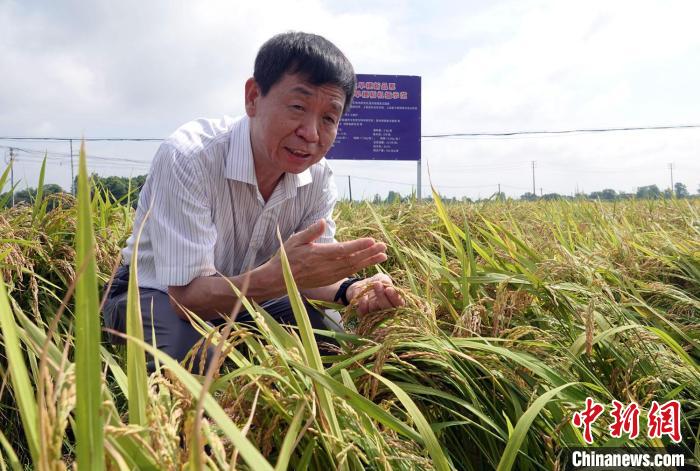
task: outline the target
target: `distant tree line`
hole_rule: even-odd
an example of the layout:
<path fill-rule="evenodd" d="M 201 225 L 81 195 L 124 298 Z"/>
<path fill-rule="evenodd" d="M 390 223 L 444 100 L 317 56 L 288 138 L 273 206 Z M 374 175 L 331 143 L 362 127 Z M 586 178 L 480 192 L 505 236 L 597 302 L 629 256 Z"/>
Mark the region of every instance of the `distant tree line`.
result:
<path fill-rule="evenodd" d="M 606 189 L 599 191 L 595 191 L 588 194 L 583 193 L 572 196 L 553 193 L 546 194 L 539 196 L 532 193 L 528 192 L 520 196 L 521 200 L 533 201 L 543 199 L 543 200 L 566 199 L 575 199 L 579 198 L 595 200 L 610 201 L 633 199 L 646 199 L 677 198 L 688 198 L 693 197 L 688 190 L 685 184 L 680 182 L 675 183 L 673 192 L 670 188 L 661 191 L 657 185 L 650 185 L 638 187 L 636 193 L 617 192 L 612 189 Z M 697 195 L 700 195 L 700 186 L 697 190 Z"/>
<path fill-rule="evenodd" d="M 527 191 L 518 198 L 525 201 L 552 200 L 566 200 L 583 199 L 607 201 L 613 201 L 633 199 L 691 198 L 700 198 L 700 187 L 698 187 L 696 195 L 691 195 L 685 184 L 679 182 L 674 184 L 674 192 L 669 188 L 662 191 L 657 185 L 650 185 L 638 187 L 636 193 L 618 192 L 612 189 L 606 189 L 589 193 L 581 193 L 574 196 L 555 193 L 550 193 L 538 195 Z M 375 194 L 372 203 L 377 204 L 390 204 L 415 200 L 415 194 L 403 195 L 396 191 L 390 190 L 384 199 L 380 194 Z M 504 193 L 497 192 L 488 197 L 477 199 L 476 202 L 493 201 L 504 201 L 508 199 Z M 473 202 L 471 198 L 465 197 L 458 198 L 442 196 L 443 201 L 451 203 L 464 202 Z M 430 200 L 432 197 L 427 197 L 423 200 Z"/>
<path fill-rule="evenodd" d="M 640 186 L 635 193 L 618 192 L 612 189 L 605 189 L 587 194 L 581 193 L 574 196 L 550 193 L 539 195 L 527 192 L 520 196 L 519 200 L 530 201 L 568 199 L 585 199 L 607 201 L 613 201 L 631 199 L 692 198 L 700 197 L 700 187 L 698 187 L 696 195 L 691 195 L 685 184 L 679 182 L 674 184 L 674 192 L 669 188 L 662 191 L 655 185 Z M 126 204 L 128 200 L 132 207 L 136 207 L 141 189 L 145 182 L 147 175 L 140 175 L 132 178 L 113 176 L 102 177 L 93 172 L 90 179 L 95 183 L 93 188 L 97 188 L 114 201 Z M 371 203 L 378 204 L 390 204 L 415 200 L 415 194 L 401 195 L 398 191 L 390 190 L 385 198 L 376 193 Z M 15 204 L 25 203 L 30 204 L 36 199 L 37 189 L 32 187 L 14 192 L 14 200 Z M 44 198 L 61 193 L 68 193 L 60 186 L 56 184 L 44 184 L 43 189 Z M 488 201 L 506 201 L 506 194 L 497 192 L 490 196 L 475 200 L 479 202 Z M 442 196 L 443 201 L 451 203 L 466 202 L 473 202 L 473 200 L 465 196 L 461 198 Z M 0 195 L 0 202 L 4 202 L 4 207 L 9 207 L 12 203 L 11 195 L 6 191 Z M 53 202 L 48 205 L 49 211 L 57 204 Z M 131 188 L 131 194 L 128 198 L 129 190 Z M 74 182 L 77 187 L 77 177 Z M 423 199 L 430 200 L 431 196 Z"/>
<path fill-rule="evenodd" d="M 104 177 L 99 176 L 97 173 L 93 173 L 90 178 L 94 183 L 93 188 L 99 189 L 104 195 L 112 200 L 127 204 L 128 200 L 135 209 L 141 189 L 145 183 L 146 175 L 140 175 L 132 178 L 112 176 Z M 14 196 L 14 205 L 23 203 L 30 204 L 34 202 L 37 195 L 37 188 L 31 187 L 21 190 L 15 191 Z M 43 185 L 44 199 L 53 195 L 63 193 L 70 193 L 57 184 L 47 184 Z M 12 198 L 8 191 L 0 195 L 0 201 L 4 202 L 4 207 L 9 207 L 12 203 Z M 53 209 L 56 203 L 49 203 L 48 210 Z M 77 188 L 77 176 L 74 181 L 74 184 Z M 128 196 L 131 189 L 131 196 Z"/>

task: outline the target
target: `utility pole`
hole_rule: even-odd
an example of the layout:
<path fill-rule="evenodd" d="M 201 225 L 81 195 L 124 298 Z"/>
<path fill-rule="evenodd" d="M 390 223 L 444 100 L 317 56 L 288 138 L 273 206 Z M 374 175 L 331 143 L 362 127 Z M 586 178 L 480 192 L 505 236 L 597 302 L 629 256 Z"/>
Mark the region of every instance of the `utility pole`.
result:
<path fill-rule="evenodd" d="M 421 160 L 417 160 L 417 182 L 416 186 L 417 194 L 417 201 L 420 202 L 422 196 L 421 192 L 422 186 L 421 164 Z"/>
<path fill-rule="evenodd" d="M 10 187 L 11 195 L 11 203 L 13 207 L 15 205 L 14 188 L 14 150 L 11 146 L 10 149 L 10 158 L 11 180 L 11 189 Z"/>
<path fill-rule="evenodd" d="M 74 176 L 73 155 L 73 140 L 71 139 L 69 140 L 70 144 L 70 154 L 71 176 L 71 195 L 75 196 L 75 189 Z"/>
<path fill-rule="evenodd" d="M 675 192 L 673 176 L 673 163 L 669 163 L 668 165 L 669 171 L 670 169 L 671 187 L 671 194 L 675 196 Z"/>
<path fill-rule="evenodd" d="M 543 194 L 543 189 L 544 188 L 540 187 L 540 195 L 542 198 Z"/>
<path fill-rule="evenodd" d="M 502 198 L 501 197 L 501 185 L 502 184 L 498 183 L 498 199 Z"/>
<path fill-rule="evenodd" d="M 535 160 L 531 161 L 532 167 L 532 186 L 533 188 L 532 193 L 535 197 L 536 195 L 535 176 Z"/>
<path fill-rule="evenodd" d="M 352 194 L 351 181 L 351 176 L 349 175 L 347 176 L 348 180 L 349 194 L 349 198 L 352 203 L 353 200 Z"/>

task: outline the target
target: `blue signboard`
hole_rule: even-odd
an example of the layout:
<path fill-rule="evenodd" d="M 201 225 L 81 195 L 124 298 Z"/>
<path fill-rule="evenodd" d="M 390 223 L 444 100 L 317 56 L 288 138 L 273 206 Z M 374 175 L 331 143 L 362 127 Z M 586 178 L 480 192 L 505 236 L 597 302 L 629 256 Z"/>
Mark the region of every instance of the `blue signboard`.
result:
<path fill-rule="evenodd" d="M 357 74 L 357 87 L 351 107 L 341 120 L 335 142 L 326 157 L 330 159 L 365 160 L 392 160 L 417 161 L 421 159 L 420 145 L 421 123 L 421 77 L 415 76 L 380 75 Z"/>

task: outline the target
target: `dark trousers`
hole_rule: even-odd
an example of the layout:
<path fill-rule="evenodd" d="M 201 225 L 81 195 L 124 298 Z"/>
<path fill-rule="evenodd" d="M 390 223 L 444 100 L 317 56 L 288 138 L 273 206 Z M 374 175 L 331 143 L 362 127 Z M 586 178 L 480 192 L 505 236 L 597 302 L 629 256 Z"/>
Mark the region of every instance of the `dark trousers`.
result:
<path fill-rule="evenodd" d="M 170 303 L 168 294 L 156 289 L 139 288 L 142 319 L 145 343 L 153 344 L 153 334 L 155 334 L 155 345 L 159 349 L 178 361 L 182 361 L 196 343 L 202 339 L 201 334 L 186 320 L 177 315 Z M 129 266 L 121 266 L 116 273 L 102 311 L 105 327 L 124 333 L 126 332 L 126 313 Z M 296 326 L 295 318 L 287 296 L 263 302 L 260 306 L 282 325 Z M 303 300 L 313 329 L 328 330 L 323 321 L 324 314 L 315 309 L 308 301 Z M 241 311 L 235 321 L 255 325 L 249 312 Z M 108 340 L 114 344 L 125 344 L 124 338 L 115 335 L 107 334 Z M 317 343 L 337 344 L 330 338 L 316 335 Z M 153 371 L 155 366 L 151 356 L 147 355 L 149 371 Z M 215 326 L 223 324 L 225 320 L 208 321 Z M 207 352 L 207 359 L 211 358 L 213 351 L 211 346 Z M 200 361 L 196 359 L 194 364 L 197 370 Z M 321 353 L 330 353 L 324 349 Z"/>

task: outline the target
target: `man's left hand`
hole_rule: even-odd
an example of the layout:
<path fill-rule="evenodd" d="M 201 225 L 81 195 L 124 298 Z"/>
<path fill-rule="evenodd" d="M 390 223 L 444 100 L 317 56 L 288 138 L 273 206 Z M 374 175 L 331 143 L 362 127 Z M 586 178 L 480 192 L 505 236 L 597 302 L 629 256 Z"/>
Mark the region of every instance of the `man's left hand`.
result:
<path fill-rule="evenodd" d="M 395 288 L 391 277 L 385 274 L 381 273 L 366 279 L 358 281 L 350 286 L 347 291 L 347 296 L 348 300 L 357 302 L 357 309 L 360 314 L 364 314 L 380 310 L 394 308 L 403 306 L 405 302 L 403 298 Z M 360 294 L 359 300 L 354 299 Z M 366 288 L 372 284 L 372 289 Z"/>

